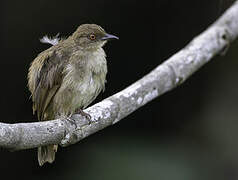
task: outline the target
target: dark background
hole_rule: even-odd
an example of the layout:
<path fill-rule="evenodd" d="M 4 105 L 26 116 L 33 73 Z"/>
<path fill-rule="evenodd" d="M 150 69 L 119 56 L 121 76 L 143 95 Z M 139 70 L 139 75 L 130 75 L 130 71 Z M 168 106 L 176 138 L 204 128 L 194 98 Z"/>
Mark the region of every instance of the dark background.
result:
<path fill-rule="evenodd" d="M 53 165 L 48 164 L 42 167 L 38 166 L 36 149 L 12 152 L 0 148 L 0 179 L 45 179 L 116 180 L 127 179 L 144 180 L 148 179 L 179 180 L 198 180 L 203 179 L 234 180 L 238 178 L 238 144 L 237 140 L 238 118 L 238 88 L 237 71 L 238 43 L 234 42 L 225 56 L 216 57 L 182 85 L 141 108 L 117 124 L 97 133 L 74 145 L 64 148 L 60 148 L 56 156 L 56 160 Z M 0 6 L 1 47 L 0 74 L 1 81 L 0 96 L 1 122 L 11 123 L 36 121 L 36 117 L 32 115 L 30 94 L 27 88 L 27 71 L 30 63 L 38 54 L 49 46 L 38 41 L 45 34 L 52 36 L 60 32 L 62 36 L 67 36 L 74 32 L 78 25 L 85 23 L 95 23 L 100 25 L 108 31 L 120 37 L 119 41 L 110 42 L 104 47 L 107 54 L 109 72 L 107 78 L 106 91 L 98 97 L 97 102 L 123 89 L 150 71 L 186 45 L 193 38 L 204 30 L 221 15 L 223 11 L 231 5 L 232 0 L 167 0 L 149 1 L 123 0 L 119 1 L 105 0 L 76 0 L 58 1 L 41 0 L 37 1 L 29 0 L 24 1 L 2 0 Z"/>

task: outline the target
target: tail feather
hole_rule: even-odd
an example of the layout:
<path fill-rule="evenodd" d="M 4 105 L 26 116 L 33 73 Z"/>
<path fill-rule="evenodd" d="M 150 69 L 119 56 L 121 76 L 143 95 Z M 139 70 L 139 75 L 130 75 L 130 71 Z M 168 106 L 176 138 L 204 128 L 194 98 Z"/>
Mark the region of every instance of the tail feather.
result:
<path fill-rule="evenodd" d="M 57 149 L 58 145 L 51 145 L 47 146 L 44 146 L 38 147 L 38 161 L 40 166 L 41 166 L 45 163 L 47 162 L 52 163 L 55 159 L 55 154 L 57 151 Z"/>

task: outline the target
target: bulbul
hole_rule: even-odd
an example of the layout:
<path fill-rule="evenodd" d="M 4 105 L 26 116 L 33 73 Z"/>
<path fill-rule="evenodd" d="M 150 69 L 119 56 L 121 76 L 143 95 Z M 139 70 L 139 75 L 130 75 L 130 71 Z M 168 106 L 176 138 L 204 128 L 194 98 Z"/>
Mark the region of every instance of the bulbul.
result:
<path fill-rule="evenodd" d="M 62 117 L 69 117 L 74 113 L 78 112 L 89 117 L 91 116 L 83 111 L 98 95 L 105 87 L 107 68 L 106 56 L 103 47 L 106 42 L 111 39 L 119 39 L 116 36 L 106 33 L 103 28 L 95 24 L 84 24 L 79 26 L 75 32 L 66 39 L 60 41 L 46 50 L 40 53 L 32 62 L 28 73 L 28 86 L 32 95 L 33 107 L 33 113 L 37 112 L 37 116 L 39 121 L 51 120 Z M 54 160 L 58 145 L 49 145 L 47 146 L 38 147 L 38 160 L 40 167 L 46 162 L 52 163 Z"/>

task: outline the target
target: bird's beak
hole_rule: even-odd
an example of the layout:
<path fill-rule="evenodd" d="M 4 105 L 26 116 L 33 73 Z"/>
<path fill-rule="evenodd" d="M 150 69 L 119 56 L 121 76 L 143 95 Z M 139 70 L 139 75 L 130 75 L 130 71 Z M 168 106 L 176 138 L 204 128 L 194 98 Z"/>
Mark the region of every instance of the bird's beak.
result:
<path fill-rule="evenodd" d="M 107 40 L 118 39 L 116 40 L 120 39 L 118 37 L 111 34 L 106 33 L 102 38 L 101 40 Z"/>

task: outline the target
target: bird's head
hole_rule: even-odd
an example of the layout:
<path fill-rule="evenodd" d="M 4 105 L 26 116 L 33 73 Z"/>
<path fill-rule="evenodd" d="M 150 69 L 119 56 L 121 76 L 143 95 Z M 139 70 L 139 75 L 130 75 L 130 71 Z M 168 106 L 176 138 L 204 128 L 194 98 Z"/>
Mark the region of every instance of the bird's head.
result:
<path fill-rule="evenodd" d="M 76 44 L 81 48 L 91 50 L 89 49 L 94 49 L 101 48 L 108 40 L 115 39 L 119 39 L 118 37 L 107 33 L 105 31 L 103 28 L 95 24 L 83 24 L 82 26 L 81 24 L 73 34 L 72 37 Z"/>

